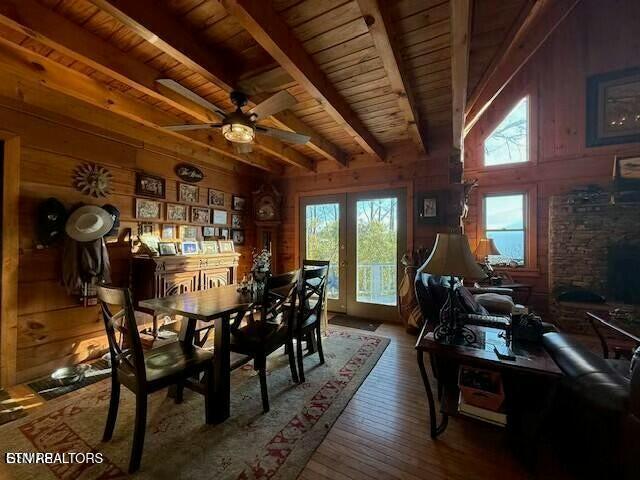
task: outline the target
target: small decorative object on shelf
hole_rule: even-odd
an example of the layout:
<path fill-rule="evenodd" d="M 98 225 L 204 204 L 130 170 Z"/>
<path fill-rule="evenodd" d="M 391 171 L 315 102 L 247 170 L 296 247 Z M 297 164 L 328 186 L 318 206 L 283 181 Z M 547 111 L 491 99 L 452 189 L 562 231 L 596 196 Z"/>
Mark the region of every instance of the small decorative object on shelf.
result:
<path fill-rule="evenodd" d="M 77 167 L 74 172 L 74 185 L 76 189 L 82 193 L 96 198 L 105 197 L 111 193 L 111 188 L 112 174 L 104 167 L 91 163 L 85 163 Z"/>
<path fill-rule="evenodd" d="M 255 248 L 251 255 L 253 260 L 251 273 L 256 285 L 256 290 L 259 294 L 263 293 L 268 278 L 271 274 L 271 253 L 266 249 L 264 249 L 259 252 Z"/>

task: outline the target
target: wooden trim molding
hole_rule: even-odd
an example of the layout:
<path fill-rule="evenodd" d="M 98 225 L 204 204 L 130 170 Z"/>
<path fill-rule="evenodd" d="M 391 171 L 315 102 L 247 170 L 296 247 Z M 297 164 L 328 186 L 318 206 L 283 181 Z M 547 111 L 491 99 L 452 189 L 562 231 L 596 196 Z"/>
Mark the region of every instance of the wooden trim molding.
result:
<path fill-rule="evenodd" d="M 2 164 L 2 254 L 0 298 L 0 386 L 5 387 L 15 385 L 16 378 L 18 319 L 18 276 L 19 242 L 19 202 L 20 168 L 20 138 L 14 134 L 0 131 L 0 138 L 4 145 Z"/>

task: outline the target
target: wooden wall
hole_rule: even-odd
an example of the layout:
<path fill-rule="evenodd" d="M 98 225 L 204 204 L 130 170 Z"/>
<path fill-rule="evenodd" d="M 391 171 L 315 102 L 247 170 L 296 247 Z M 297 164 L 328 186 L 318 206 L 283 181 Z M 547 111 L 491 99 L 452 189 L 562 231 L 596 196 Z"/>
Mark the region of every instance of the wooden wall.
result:
<path fill-rule="evenodd" d="M 328 162 L 321 162 L 317 173 L 292 174 L 283 179 L 280 183 L 284 198 L 283 219 L 281 234 L 282 241 L 279 268 L 283 271 L 299 267 L 299 233 L 298 204 L 301 196 L 320 195 L 353 191 L 378 190 L 388 188 L 403 187 L 407 188 L 407 204 L 409 208 L 408 241 L 407 249 L 432 246 L 437 233 L 447 227 L 440 225 L 425 225 L 415 222 L 415 200 L 422 192 L 446 191 L 449 183 L 448 168 L 448 151 L 441 150 L 433 152 L 428 156 L 419 156 L 413 144 L 403 144 L 390 148 L 390 163 L 365 161 L 355 157 L 349 164 L 349 168 L 338 168 Z"/>
<path fill-rule="evenodd" d="M 36 114 L 25 106 L 25 111 L 16 110 L 14 101 L 4 101 L 0 96 L 0 124 L 20 136 L 22 144 L 20 170 L 19 277 L 17 361 L 17 381 L 22 382 L 47 374 L 57 367 L 82 360 L 106 345 L 102 322 L 96 307 L 82 308 L 77 297 L 68 296 L 61 284 L 61 245 L 36 250 L 35 219 L 37 204 L 49 197 L 55 197 L 68 207 L 80 203 L 103 205 L 107 203 L 115 205 L 121 212 L 121 230 L 128 227 L 137 233 L 137 223 L 134 217 L 134 180 L 136 171 L 144 171 L 162 176 L 167 180 L 167 201 L 176 202 L 176 177 L 173 170 L 176 163 L 190 160 L 184 157 L 178 158 L 169 152 L 149 146 L 138 140 L 87 125 L 80 129 L 78 121 L 70 119 L 66 125 L 58 114 L 53 122 L 40 112 Z M 208 186 L 227 192 L 226 208 L 230 209 L 231 193 L 245 195 L 249 199 L 258 181 L 248 172 L 239 174 L 192 161 L 205 172 L 205 178 L 200 184 L 200 203 L 206 206 Z M 113 174 L 113 193 L 105 199 L 97 200 L 77 192 L 72 186 L 72 172 L 82 162 L 94 162 L 104 166 Z M 115 283 L 126 284 L 128 280 L 130 254 L 128 245 L 109 244 Z M 242 253 L 240 274 L 246 271 L 254 238 L 253 228 L 248 220 L 246 232 L 246 246 L 237 248 Z"/>
<path fill-rule="evenodd" d="M 620 154 L 640 154 L 640 144 L 616 145 L 586 149 L 585 132 L 585 93 L 587 76 L 640 65 L 640 38 L 636 31 L 640 21 L 640 3 L 635 0 L 583 0 L 499 96 L 465 139 L 465 178 L 479 178 L 480 188 L 489 190 L 530 189 L 537 192 L 537 270 L 513 272 L 516 278 L 535 285 L 533 300 L 538 309 L 545 309 L 547 305 L 548 283 L 548 214 L 549 198 L 556 194 L 569 191 L 574 187 L 595 184 L 605 185 L 610 182 L 614 155 Z M 521 97 L 531 94 L 532 138 L 531 162 L 526 165 L 482 169 L 483 140 Z M 478 191 L 473 198 L 465 229 L 471 240 L 475 243 L 478 232 Z"/>

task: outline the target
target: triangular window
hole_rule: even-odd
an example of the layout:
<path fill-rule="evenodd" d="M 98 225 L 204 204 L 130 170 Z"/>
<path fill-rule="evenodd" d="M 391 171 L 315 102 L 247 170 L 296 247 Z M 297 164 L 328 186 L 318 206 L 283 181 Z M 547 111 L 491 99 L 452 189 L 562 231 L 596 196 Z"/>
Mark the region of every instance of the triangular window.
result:
<path fill-rule="evenodd" d="M 490 166 L 527 162 L 529 159 L 529 104 L 528 97 L 524 97 L 506 116 L 490 135 L 484 140 L 484 166 Z"/>

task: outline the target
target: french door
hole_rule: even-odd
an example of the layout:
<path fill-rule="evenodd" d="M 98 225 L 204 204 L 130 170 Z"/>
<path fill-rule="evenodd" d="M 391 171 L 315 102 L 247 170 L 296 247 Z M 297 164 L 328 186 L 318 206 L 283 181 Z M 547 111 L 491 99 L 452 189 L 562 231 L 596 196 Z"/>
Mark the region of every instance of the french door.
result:
<path fill-rule="evenodd" d="M 302 198 L 300 208 L 301 221 L 300 244 L 301 259 L 330 260 L 328 287 L 328 307 L 330 311 L 345 313 L 355 316 L 385 320 L 397 320 L 397 291 L 400 272 L 399 263 L 401 256 L 406 249 L 406 195 L 404 190 L 381 190 L 383 191 L 361 192 Z"/>

